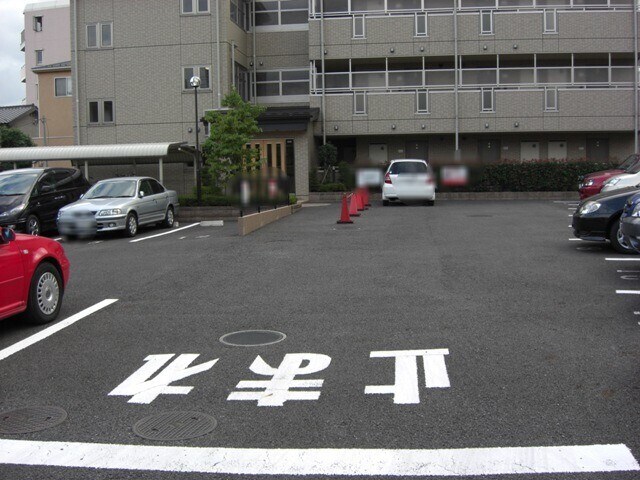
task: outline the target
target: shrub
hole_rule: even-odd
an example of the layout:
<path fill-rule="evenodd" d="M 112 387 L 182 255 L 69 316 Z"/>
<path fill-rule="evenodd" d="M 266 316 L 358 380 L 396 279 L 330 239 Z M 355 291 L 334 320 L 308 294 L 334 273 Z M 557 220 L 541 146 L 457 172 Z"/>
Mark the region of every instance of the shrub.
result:
<path fill-rule="evenodd" d="M 355 184 L 355 175 L 352 167 L 353 166 L 343 160 L 338 166 L 339 171 L 341 180 L 345 187 L 345 190 L 350 190 L 354 188 Z"/>
<path fill-rule="evenodd" d="M 291 193 L 290 195 L 289 193 L 289 203 L 290 205 L 294 205 L 297 204 L 297 198 L 295 194 Z"/>
<path fill-rule="evenodd" d="M 201 206 L 239 206 L 239 199 L 235 197 L 219 195 L 202 195 Z M 179 202 L 180 206 L 185 207 L 192 207 L 198 205 L 196 196 L 179 196 Z"/>
<path fill-rule="evenodd" d="M 309 172 L 309 187 L 310 191 L 314 192 L 318 191 L 319 185 L 318 175 L 318 171 L 317 168 L 311 168 Z"/>
<path fill-rule="evenodd" d="M 328 184 L 323 184 L 319 186 L 319 190 L 317 191 L 324 192 L 342 192 L 347 191 L 345 184 L 341 183 L 326 183 Z"/>

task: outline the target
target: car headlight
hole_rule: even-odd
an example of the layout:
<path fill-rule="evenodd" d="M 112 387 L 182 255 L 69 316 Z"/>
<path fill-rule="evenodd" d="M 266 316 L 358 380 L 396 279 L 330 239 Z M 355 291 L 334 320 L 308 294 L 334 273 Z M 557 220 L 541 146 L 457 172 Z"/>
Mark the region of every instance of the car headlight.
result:
<path fill-rule="evenodd" d="M 108 209 L 99 211 L 98 216 L 107 216 L 120 215 L 122 212 L 122 210 L 118 208 L 114 208 L 116 209 Z"/>
<path fill-rule="evenodd" d="M 604 184 L 604 186 L 615 186 L 621 180 L 618 178 L 613 178 L 609 180 L 607 180 Z"/>
<path fill-rule="evenodd" d="M 587 202 L 580 208 L 578 213 L 581 215 L 592 213 L 598 210 L 601 206 L 601 204 L 597 202 Z"/>
<path fill-rule="evenodd" d="M 27 205 L 23 204 L 19 204 L 10 210 L 6 211 L 7 212 L 0 213 L 0 217 L 7 217 L 19 214 L 25 207 Z"/>
<path fill-rule="evenodd" d="M 590 180 L 585 181 L 583 185 L 584 187 L 588 187 L 594 185 L 595 181 L 592 179 L 588 179 Z"/>

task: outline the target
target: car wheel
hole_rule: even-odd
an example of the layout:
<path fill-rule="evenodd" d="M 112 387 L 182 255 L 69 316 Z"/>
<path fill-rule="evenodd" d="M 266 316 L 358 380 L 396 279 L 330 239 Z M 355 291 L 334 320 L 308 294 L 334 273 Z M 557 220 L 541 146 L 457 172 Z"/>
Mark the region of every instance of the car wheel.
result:
<path fill-rule="evenodd" d="M 383 200 L 382 203 L 383 206 L 387 206 L 389 205 L 389 201 L 387 200 Z"/>
<path fill-rule="evenodd" d="M 41 226 L 39 218 L 35 215 L 29 215 L 27 219 L 26 226 L 26 233 L 30 235 L 40 235 L 41 231 Z"/>
<path fill-rule="evenodd" d="M 174 211 L 172 206 L 169 206 L 167 209 L 164 221 L 163 220 L 162 226 L 166 228 L 171 228 L 173 227 L 175 218 L 174 217 Z"/>
<path fill-rule="evenodd" d="M 138 222 L 137 217 L 134 212 L 127 215 L 125 226 L 125 235 L 128 237 L 133 237 L 137 234 L 138 226 Z"/>
<path fill-rule="evenodd" d="M 616 219 L 612 224 L 610 228 L 609 237 L 611 245 L 616 252 L 620 253 L 629 254 L 633 254 L 637 253 L 633 247 L 624 239 L 620 225 L 620 220 Z"/>
<path fill-rule="evenodd" d="M 63 286 L 59 272 L 50 262 L 44 262 L 37 267 L 31 280 L 29 292 L 27 309 L 25 313 L 25 318 L 28 322 L 39 324 L 46 323 L 54 320 L 57 316 L 61 307 L 63 292 Z"/>

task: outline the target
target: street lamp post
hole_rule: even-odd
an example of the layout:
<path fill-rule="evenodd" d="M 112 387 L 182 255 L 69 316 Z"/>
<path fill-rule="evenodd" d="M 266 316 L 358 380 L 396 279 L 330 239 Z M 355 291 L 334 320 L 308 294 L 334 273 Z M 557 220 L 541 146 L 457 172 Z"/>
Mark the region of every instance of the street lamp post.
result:
<path fill-rule="evenodd" d="M 197 89 L 201 86 L 201 81 L 200 77 L 193 75 L 190 80 L 190 85 L 194 88 L 195 108 L 195 141 L 196 157 L 195 161 L 196 175 L 196 183 L 197 205 L 201 206 L 201 163 L 200 158 L 199 135 L 198 105 Z"/>

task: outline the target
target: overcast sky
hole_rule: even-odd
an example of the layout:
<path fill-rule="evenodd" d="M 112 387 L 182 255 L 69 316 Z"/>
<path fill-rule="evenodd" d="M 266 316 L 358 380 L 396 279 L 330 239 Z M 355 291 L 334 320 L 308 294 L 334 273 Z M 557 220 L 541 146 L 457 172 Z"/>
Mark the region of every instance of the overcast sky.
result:
<path fill-rule="evenodd" d="M 0 106 L 21 104 L 26 93 L 25 84 L 20 82 L 20 70 L 24 62 L 24 52 L 20 52 L 20 34 L 24 26 L 23 10 L 26 3 L 40 3 L 36 0 L 0 0 Z"/>

